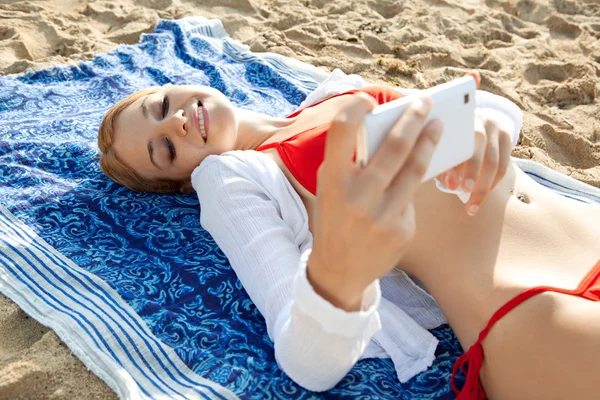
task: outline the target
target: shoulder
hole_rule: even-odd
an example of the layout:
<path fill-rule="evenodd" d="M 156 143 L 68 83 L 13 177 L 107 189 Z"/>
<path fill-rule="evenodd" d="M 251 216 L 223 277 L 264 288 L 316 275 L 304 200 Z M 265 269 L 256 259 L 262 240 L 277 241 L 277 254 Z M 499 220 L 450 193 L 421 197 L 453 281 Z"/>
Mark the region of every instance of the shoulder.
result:
<path fill-rule="evenodd" d="M 285 185 L 285 176 L 274 161 L 263 153 L 251 150 L 235 150 L 216 155 L 211 155 L 205 158 L 199 166 L 192 172 L 191 179 L 192 185 L 197 193 L 201 202 L 209 197 L 219 197 L 219 193 L 224 194 L 236 192 L 243 192 L 248 193 L 252 192 L 275 193 L 280 192 L 279 186 Z"/>
<path fill-rule="evenodd" d="M 235 150 L 216 155 L 210 155 L 203 160 L 199 166 L 195 168 L 191 175 L 191 179 L 193 184 L 208 180 L 219 179 L 233 175 L 241 175 L 245 176 L 252 175 L 257 173 L 261 174 L 273 168 L 269 163 L 270 159 L 263 154 L 259 152 L 251 150 Z M 277 168 L 277 164 L 273 165 Z"/>
<path fill-rule="evenodd" d="M 275 161 L 263 153 L 251 150 L 238 150 L 209 156 L 193 171 L 191 180 L 202 210 L 200 214 L 201 225 L 212 234 L 218 230 L 242 218 L 246 221 L 258 221 L 253 223 L 261 226 L 282 220 L 294 229 L 301 229 L 307 218 L 302 201 Z"/>

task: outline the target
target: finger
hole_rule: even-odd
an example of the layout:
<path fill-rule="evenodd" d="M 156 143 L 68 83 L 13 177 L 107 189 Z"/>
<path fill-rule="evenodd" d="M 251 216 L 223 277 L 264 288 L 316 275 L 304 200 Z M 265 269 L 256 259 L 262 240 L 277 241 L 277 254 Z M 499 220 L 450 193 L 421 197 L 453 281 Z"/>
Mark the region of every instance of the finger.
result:
<path fill-rule="evenodd" d="M 335 171 L 340 173 L 349 172 L 352 158 L 356 147 L 357 137 L 358 133 L 361 128 L 365 115 L 371 111 L 377 104 L 372 97 L 364 93 L 360 92 L 352 96 L 346 96 L 348 99 L 334 118 L 326 136 L 325 155 L 323 163 L 326 165 L 328 170 Z"/>
<path fill-rule="evenodd" d="M 459 180 L 459 176 L 456 167 L 450 169 L 443 173 L 437 176 L 436 179 L 440 181 L 442 183 L 448 188 L 452 190 L 455 190 L 458 185 Z"/>
<path fill-rule="evenodd" d="M 456 169 L 452 168 L 447 172 L 447 176 L 446 181 L 447 179 L 446 185 L 449 189 L 454 190 L 458 187 L 459 183 L 459 176 Z"/>
<path fill-rule="evenodd" d="M 484 160 L 480 174 L 475 187 L 467 204 L 467 212 L 471 215 L 475 214 L 493 187 L 494 182 L 498 169 L 499 158 L 498 139 L 499 129 L 497 125 L 494 121 L 488 121 L 486 124 L 486 130 L 488 138 L 486 148 Z"/>
<path fill-rule="evenodd" d="M 499 157 L 498 170 L 492 188 L 494 188 L 497 184 L 506 174 L 510 161 L 510 157 L 512 150 L 512 138 L 510 134 L 506 131 L 500 129 L 498 138 L 499 148 Z"/>
<path fill-rule="evenodd" d="M 474 152 L 472 158 L 467 162 L 465 167 L 462 181 L 463 189 L 468 192 L 472 192 L 475 187 L 475 183 L 477 182 L 484 158 L 487 141 L 487 135 L 483 121 L 477 118 L 475 121 L 475 135 Z"/>
<path fill-rule="evenodd" d="M 475 80 L 476 84 L 476 88 L 479 89 L 481 81 L 481 76 L 479 72 L 475 70 L 471 71 L 470 71 L 464 76 L 472 76 Z"/>
<path fill-rule="evenodd" d="M 407 160 L 419 138 L 423 128 L 424 122 L 429 114 L 431 107 L 431 100 L 428 98 L 414 100 L 401 116 L 398 121 L 390 131 L 386 137 L 383 143 L 367 166 L 364 170 L 365 181 L 369 184 L 379 186 L 381 191 L 386 189 Z M 435 123 L 431 128 L 439 127 L 439 123 Z"/>
<path fill-rule="evenodd" d="M 427 124 L 420 135 L 415 145 L 413 150 L 404 165 L 394 177 L 388 189 L 384 194 L 384 203 L 393 208 L 401 210 L 410 202 L 419 186 L 428 168 L 443 131 L 443 124 L 441 120 L 435 119 Z"/>
<path fill-rule="evenodd" d="M 462 187 L 463 185 L 464 179 L 467 169 L 468 165 L 468 161 L 460 164 L 456 167 L 453 169 L 456 171 L 458 178 L 458 186 Z"/>

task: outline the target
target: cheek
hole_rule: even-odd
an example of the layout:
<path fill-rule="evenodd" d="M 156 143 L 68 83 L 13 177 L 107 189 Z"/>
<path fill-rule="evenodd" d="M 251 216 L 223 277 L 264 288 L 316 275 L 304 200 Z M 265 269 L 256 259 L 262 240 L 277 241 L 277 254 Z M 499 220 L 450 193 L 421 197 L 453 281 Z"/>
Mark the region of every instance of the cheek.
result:
<path fill-rule="evenodd" d="M 180 170 L 184 177 L 188 178 L 195 168 L 199 166 L 204 159 L 210 155 L 215 154 L 217 155 L 223 152 L 223 150 L 216 148 L 210 147 L 212 148 L 195 147 L 189 146 L 185 155 L 185 159 L 182 158 L 180 161 Z"/>
<path fill-rule="evenodd" d="M 207 155 L 207 151 L 202 148 L 190 148 L 186 157 L 185 162 L 182 162 L 182 165 L 186 171 L 192 170 L 198 166 L 203 160 Z"/>
<path fill-rule="evenodd" d="M 218 108 L 218 113 L 216 113 L 215 118 L 217 119 L 215 128 L 217 128 L 214 132 L 220 136 L 218 143 L 228 148 L 235 144 L 237 136 L 237 119 L 233 108 L 231 107 L 222 106 Z"/>

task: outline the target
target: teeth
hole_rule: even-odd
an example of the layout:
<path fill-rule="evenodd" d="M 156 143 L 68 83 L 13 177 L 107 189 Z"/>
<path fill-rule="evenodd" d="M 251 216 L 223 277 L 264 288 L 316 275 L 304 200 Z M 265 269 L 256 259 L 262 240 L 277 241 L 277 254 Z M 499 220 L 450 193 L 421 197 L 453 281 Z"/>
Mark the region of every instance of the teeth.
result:
<path fill-rule="evenodd" d="M 205 129 L 204 120 L 202 109 L 202 106 L 199 106 L 198 109 L 198 113 L 200 129 L 202 137 L 205 139 L 207 138 L 206 135 Z"/>

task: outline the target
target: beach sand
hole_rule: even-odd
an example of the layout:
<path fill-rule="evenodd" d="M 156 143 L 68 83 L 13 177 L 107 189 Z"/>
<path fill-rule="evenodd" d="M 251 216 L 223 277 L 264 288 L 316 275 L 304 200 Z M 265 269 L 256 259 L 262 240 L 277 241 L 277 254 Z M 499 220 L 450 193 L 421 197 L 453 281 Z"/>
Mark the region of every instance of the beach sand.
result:
<path fill-rule="evenodd" d="M 460 76 L 470 69 L 478 69 L 482 76 L 482 89 L 507 97 L 524 110 L 524 125 L 519 145 L 514 151 L 514 156 L 533 160 L 600 188 L 600 108 L 597 96 L 600 86 L 600 0 L 287 0 L 121 0 L 117 1 L 49 0 L 3 0 L 0 5 L 0 74 L 11 74 L 62 63 L 87 60 L 122 43 L 137 44 L 140 34 L 152 31 L 158 18 L 174 19 L 194 15 L 220 19 L 232 37 L 250 46 L 251 50 L 275 52 L 328 69 L 339 68 L 348 73 L 358 73 L 371 82 L 406 87 L 426 88 Z M 51 330 L 32 320 L 8 299 L 0 295 L 0 399 L 113 399 L 117 396 L 78 360 Z"/>

